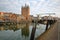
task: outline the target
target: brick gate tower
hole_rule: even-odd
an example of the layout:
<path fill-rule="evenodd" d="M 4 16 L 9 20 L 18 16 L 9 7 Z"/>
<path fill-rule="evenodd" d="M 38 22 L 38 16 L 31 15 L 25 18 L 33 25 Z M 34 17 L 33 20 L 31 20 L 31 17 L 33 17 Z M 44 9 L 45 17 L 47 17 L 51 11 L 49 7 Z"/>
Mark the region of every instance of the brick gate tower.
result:
<path fill-rule="evenodd" d="M 22 16 L 24 16 L 27 21 L 29 18 L 30 13 L 30 9 L 28 5 L 25 4 L 25 6 L 22 6 L 21 10 Z"/>

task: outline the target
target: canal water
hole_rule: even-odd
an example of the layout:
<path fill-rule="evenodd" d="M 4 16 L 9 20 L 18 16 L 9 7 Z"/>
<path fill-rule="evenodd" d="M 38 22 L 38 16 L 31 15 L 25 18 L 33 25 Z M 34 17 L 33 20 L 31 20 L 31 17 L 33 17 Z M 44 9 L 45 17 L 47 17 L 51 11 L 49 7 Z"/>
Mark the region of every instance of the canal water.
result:
<path fill-rule="evenodd" d="M 0 26 L 0 40 L 30 40 L 31 36 L 32 29 L 34 26 L 35 28 L 34 23 L 21 23 L 23 24 L 19 24 L 11 25 L 13 24 L 9 25 Z M 33 38 L 37 38 L 39 36 L 45 31 L 46 25 L 41 24 L 37 24 L 36 26 L 35 37 Z M 33 34 L 32 33 L 32 35 L 33 35 Z"/>

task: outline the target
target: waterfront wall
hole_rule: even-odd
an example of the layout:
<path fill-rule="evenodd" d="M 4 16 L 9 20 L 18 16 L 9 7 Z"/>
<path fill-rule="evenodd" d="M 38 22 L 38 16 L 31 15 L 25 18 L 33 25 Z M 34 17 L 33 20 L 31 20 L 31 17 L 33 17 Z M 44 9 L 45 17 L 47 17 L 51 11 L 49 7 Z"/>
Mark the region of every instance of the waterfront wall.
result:
<path fill-rule="evenodd" d="M 57 22 L 52 25 L 51 26 L 49 29 L 38 37 L 37 36 L 36 40 L 58 40 L 58 31 Z"/>

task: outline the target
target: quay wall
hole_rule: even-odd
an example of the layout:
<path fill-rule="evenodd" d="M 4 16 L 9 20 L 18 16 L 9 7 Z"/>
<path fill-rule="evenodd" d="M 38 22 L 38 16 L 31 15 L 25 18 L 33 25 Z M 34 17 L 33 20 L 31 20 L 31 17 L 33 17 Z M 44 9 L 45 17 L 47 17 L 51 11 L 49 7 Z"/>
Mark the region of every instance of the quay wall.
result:
<path fill-rule="evenodd" d="M 53 26 L 52 24 L 50 28 L 38 37 L 37 36 L 36 40 L 58 40 L 58 30 L 57 23 L 59 22 L 54 23 Z"/>

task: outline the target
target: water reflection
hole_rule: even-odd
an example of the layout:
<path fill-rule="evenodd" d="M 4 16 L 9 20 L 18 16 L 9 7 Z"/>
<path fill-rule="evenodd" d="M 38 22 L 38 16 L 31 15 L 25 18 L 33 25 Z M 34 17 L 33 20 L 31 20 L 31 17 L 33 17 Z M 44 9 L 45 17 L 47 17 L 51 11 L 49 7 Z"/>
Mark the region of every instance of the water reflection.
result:
<path fill-rule="evenodd" d="M 0 30 L 11 30 L 15 31 L 19 29 L 18 27 L 17 29 L 17 25 L 11 25 L 7 26 L 9 25 L 3 25 L 5 26 L 0 26 Z"/>
<path fill-rule="evenodd" d="M 0 30 L 11 30 L 16 31 L 20 29 L 23 29 L 25 26 L 27 29 L 27 26 L 30 27 L 26 24 L 16 24 L 14 25 L 8 25 L 0 26 Z"/>
<path fill-rule="evenodd" d="M 21 32 L 22 36 L 28 37 L 29 35 L 29 24 L 27 22 L 25 26 L 24 27 L 24 28 L 21 29 Z"/>
<path fill-rule="evenodd" d="M 36 26 L 36 27 L 35 29 L 34 23 L 25 23 L 21 24 L 17 24 L 11 25 L 13 24 L 9 25 L 0 26 L 0 40 L 30 40 L 31 35 L 33 35 L 32 32 L 33 34 L 32 30 L 33 28 L 33 30 L 36 29 L 35 32 L 36 30 L 34 37 L 35 35 L 35 38 L 39 36 L 39 35 L 45 31 L 45 25 L 40 24 Z"/>

